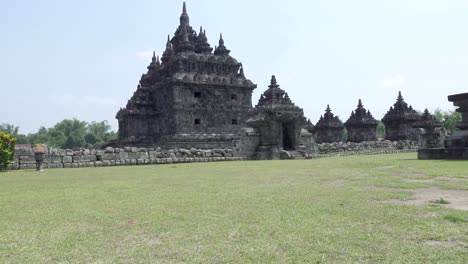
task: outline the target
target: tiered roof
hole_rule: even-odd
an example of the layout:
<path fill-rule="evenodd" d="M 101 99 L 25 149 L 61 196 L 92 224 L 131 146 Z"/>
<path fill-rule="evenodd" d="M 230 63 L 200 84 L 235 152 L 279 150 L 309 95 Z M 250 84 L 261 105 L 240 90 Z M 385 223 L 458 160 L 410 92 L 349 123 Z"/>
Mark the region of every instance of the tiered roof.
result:
<path fill-rule="evenodd" d="M 346 121 L 345 126 L 373 126 L 377 125 L 378 121 L 372 116 L 369 110 L 366 110 L 363 106 L 361 99 L 359 99 L 358 105 L 356 109 L 352 112 L 350 118 Z"/>
<path fill-rule="evenodd" d="M 151 107 L 156 105 L 151 103 L 155 89 L 169 82 L 178 82 L 202 84 L 235 86 L 252 90 L 257 87 L 249 80 L 245 78 L 244 71 L 241 63 L 229 55 L 230 51 L 225 45 L 222 35 L 220 35 L 219 45 L 214 51 L 208 42 L 206 32 L 201 26 L 199 34 L 190 26 L 190 21 L 185 2 L 184 2 L 179 25 L 171 39 L 169 35 L 166 44 L 166 48 L 162 55 L 161 60 L 154 52 L 152 60 L 148 67 L 148 72 L 142 75 L 137 89 L 132 97 L 127 104 L 126 109 L 121 109 L 117 115 L 130 112 L 143 111 L 147 113 L 151 113 Z"/>
<path fill-rule="evenodd" d="M 391 107 L 382 120 L 384 123 L 387 122 L 406 120 L 411 121 L 415 121 L 419 120 L 419 116 L 417 112 L 413 109 L 411 105 L 408 105 L 405 101 L 400 91 L 397 100 L 397 102 Z"/>
<path fill-rule="evenodd" d="M 329 106 L 330 105 L 327 105 L 327 109 L 325 111 L 326 113 L 322 116 L 320 118 L 318 122 L 315 127 L 316 129 L 325 128 L 344 128 L 344 126 L 342 122 L 339 118 L 339 117 L 334 115 L 331 110 Z"/>

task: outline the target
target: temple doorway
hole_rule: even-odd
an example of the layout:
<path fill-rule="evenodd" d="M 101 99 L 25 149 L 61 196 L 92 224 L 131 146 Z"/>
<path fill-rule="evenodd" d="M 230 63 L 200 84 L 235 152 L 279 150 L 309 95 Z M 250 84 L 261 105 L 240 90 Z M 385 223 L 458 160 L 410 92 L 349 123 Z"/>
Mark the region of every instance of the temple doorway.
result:
<path fill-rule="evenodd" d="M 294 125 L 291 123 L 283 123 L 282 126 L 282 135 L 283 149 L 286 150 L 295 150 L 295 136 Z"/>

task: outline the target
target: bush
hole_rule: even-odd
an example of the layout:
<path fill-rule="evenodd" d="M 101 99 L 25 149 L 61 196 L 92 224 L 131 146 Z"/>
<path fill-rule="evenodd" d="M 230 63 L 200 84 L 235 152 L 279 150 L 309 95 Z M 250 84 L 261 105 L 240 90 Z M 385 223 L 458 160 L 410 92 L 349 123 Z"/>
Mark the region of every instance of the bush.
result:
<path fill-rule="evenodd" d="M 4 170 L 11 162 L 14 158 L 15 149 L 15 145 L 16 139 L 12 137 L 8 134 L 3 132 L 0 132 L 0 170 Z"/>

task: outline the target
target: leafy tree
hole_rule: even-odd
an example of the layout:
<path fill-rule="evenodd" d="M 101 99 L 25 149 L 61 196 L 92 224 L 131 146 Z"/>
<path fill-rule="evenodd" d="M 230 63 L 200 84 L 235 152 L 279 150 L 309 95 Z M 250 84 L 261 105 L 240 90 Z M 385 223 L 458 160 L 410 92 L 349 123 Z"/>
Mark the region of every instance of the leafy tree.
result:
<path fill-rule="evenodd" d="M 455 126 L 462 121 L 462 114 L 454 111 L 443 111 L 440 109 L 436 109 L 433 114 L 435 118 L 443 123 L 443 127 L 446 128 L 449 133 L 453 133 L 459 129 Z"/>
<path fill-rule="evenodd" d="M 37 133 L 31 134 L 28 135 L 29 141 L 29 143 L 35 145 L 35 144 L 48 143 L 49 140 L 48 135 L 48 129 L 44 127 L 41 127 L 38 131 Z"/>
<path fill-rule="evenodd" d="M 55 136 L 57 137 L 54 143 L 63 143 L 59 145 L 53 145 L 55 146 L 65 148 L 70 148 L 85 147 L 85 140 L 84 138 L 86 134 L 87 128 L 87 123 L 83 121 L 80 121 L 76 119 L 66 119 L 56 124 L 51 130 L 50 128 L 48 135 L 50 139 L 51 136 Z"/>
<path fill-rule="evenodd" d="M 19 131 L 19 127 L 16 126 L 12 124 L 8 124 L 2 123 L 4 124 L 0 124 L 0 131 L 10 135 L 12 137 L 17 137 Z"/>
<path fill-rule="evenodd" d="M 86 136 L 85 137 L 86 143 L 91 146 L 96 147 L 96 146 L 110 141 L 117 138 L 117 136 L 115 132 L 111 131 L 111 127 L 108 123 L 108 121 L 103 121 L 101 122 L 93 122 L 89 123 L 87 128 L 88 132 Z"/>
<path fill-rule="evenodd" d="M 15 149 L 15 145 L 16 139 L 8 134 L 3 132 L 0 132 L 0 171 L 5 169 L 11 162 L 14 158 Z"/>

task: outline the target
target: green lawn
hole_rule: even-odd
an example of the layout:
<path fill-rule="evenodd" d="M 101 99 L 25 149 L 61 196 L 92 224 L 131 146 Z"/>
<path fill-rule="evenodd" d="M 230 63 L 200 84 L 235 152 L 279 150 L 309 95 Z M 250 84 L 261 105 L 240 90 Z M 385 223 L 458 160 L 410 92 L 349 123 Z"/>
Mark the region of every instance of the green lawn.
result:
<path fill-rule="evenodd" d="M 386 202 L 412 199 L 412 189 L 435 187 L 468 191 L 468 161 L 418 161 L 415 154 L 390 155 L 356 156 L 290 161 L 259 161 L 181 164 L 152 166 L 90 168 L 76 169 L 51 169 L 43 172 L 27 171 L 12 171 L 0 174 L 0 263 L 87 263 L 91 262 L 104 263 L 260 263 L 357 263 L 468 263 L 468 211 L 445 208 L 444 204 L 435 203 L 417 206 Z"/>

